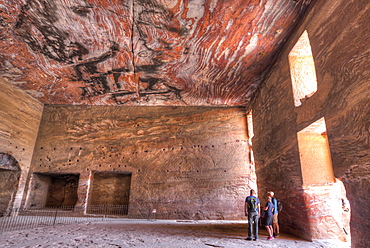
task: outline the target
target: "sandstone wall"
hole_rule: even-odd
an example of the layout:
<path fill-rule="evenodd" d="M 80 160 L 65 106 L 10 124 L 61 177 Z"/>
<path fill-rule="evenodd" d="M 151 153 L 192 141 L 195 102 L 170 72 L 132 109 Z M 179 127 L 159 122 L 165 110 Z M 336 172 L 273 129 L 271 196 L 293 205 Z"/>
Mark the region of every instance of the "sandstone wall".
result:
<path fill-rule="evenodd" d="M 134 216 L 147 216 L 149 211 L 157 209 L 156 218 L 213 219 L 238 219 L 244 216 L 243 212 L 244 200 L 250 188 L 256 185 L 254 167 L 249 161 L 249 148 L 247 140 L 246 114 L 243 108 L 162 107 L 122 107 L 100 106 L 67 106 L 45 105 L 43 116 L 32 163 L 30 183 L 26 205 L 37 205 L 42 193 L 34 189 L 33 183 L 45 184 L 33 178 L 40 175 L 54 178 L 58 175 L 79 175 L 78 199 L 76 205 L 83 206 L 91 204 L 100 204 L 104 201 L 112 205 L 126 202 L 120 199 L 129 196 L 129 207 L 128 214 Z M 99 200 L 89 198 L 99 196 Z M 124 189 L 126 183 L 130 189 Z M 116 180 L 124 180 L 119 184 Z"/>
<path fill-rule="evenodd" d="M 10 155 L 15 158 L 18 163 L 20 169 L 19 173 L 5 169 L 0 169 L 0 184 L 1 194 L 0 203 L 1 207 L 0 212 L 3 212 L 14 203 L 14 207 L 20 207 L 21 200 L 23 195 L 24 187 L 31 161 L 34 146 L 36 139 L 43 108 L 43 104 L 11 84 L 7 81 L 0 78 L 0 152 Z"/>
<path fill-rule="evenodd" d="M 349 239 L 349 235 L 344 234 L 340 220 L 335 220 L 336 212 L 341 198 L 348 198 L 351 209 L 351 230 L 353 247 L 366 247 L 370 244 L 368 238 L 370 230 L 370 202 L 365 194 L 370 190 L 370 105 L 369 40 L 370 36 L 369 27 L 370 5 L 367 0 L 330 0 L 316 2 L 287 45 L 255 100 L 253 107 L 255 137 L 253 141 L 256 163 L 259 191 L 264 193 L 268 189 L 273 189 L 284 204 L 284 209 L 280 215 L 281 228 L 309 239 Z M 298 132 L 321 118 L 325 119 L 328 140 L 330 147 L 332 165 L 335 177 L 342 180 L 347 194 L 338 192 L 341 182 L 337 181 L 323 185 L 304 185 L 303 181 L 297 135 Z M 315 63 L 318 86 L 317 92 L 303 102 L 301 106 L 295 108 L 293 97 L 289 67 L 288 54 L 304 30 L 307 30 Z"/>

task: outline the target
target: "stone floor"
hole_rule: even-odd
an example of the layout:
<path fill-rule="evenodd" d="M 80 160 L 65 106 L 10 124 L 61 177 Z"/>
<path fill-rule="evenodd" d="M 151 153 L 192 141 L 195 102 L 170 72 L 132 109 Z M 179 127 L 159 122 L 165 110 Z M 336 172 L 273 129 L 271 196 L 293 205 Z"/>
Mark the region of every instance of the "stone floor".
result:
<path fill-rule="evenodd" d="M 100 222 L 39 228 L 26 230 L 7 232 L 2 233 L 0 237 L 0 247 L 13 248 L 54 247 L 70 247 L 81 248 L 86 247 L 93 248 L 97 247 L 112 248 L 126 247 L 167 248 L 185 248 L 208 247 L 236 248 L 243 247 L 285 247 L 290 248 L 297 247 L 301 248 L 332 247 L 349 247 L 342 244 L 333 242 L 323 242 L 319 243 L 306 241 L 292 236 L 283 234 L 278 238 L 271 241 L 267 241 L 266 230 L 260 230 L 260 239 L 257 241 L 246 241 L 247 224 L 243 221 L 192 221 L 158 220 L 153 221 L 141 220 L 121 220 L 111 222 Z"/>

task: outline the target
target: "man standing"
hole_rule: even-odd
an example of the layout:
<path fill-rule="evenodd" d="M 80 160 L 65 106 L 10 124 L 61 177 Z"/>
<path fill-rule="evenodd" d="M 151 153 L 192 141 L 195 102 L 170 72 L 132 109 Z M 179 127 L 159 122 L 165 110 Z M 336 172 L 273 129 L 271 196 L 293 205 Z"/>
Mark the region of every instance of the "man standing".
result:
<path fill-rule="evenodd" d="M 278 206 L 278 202 L 276 198 L 274 196 L 274 192 L 270 191 L 269 190 L 268 194 L 272 199 L 273 207 L 274 205 L 273 218 L 273 228 L 274 236 L 276 237 L 280 236 L 278 220 L 278 212 L 279 214 Z"/>
<path fill-rule="evenodd" d="M 260 202 L 257 196 L 255 196 L 255 192 L 252 188 L 250 191 L 250 196 L 246 197 L 245 206 L 245 216 L 248 216 L 248 235 L 247 240 L 252 240 L 252 235 L 254 230 L 254 241 L 258 240 L 258 223 L 260 212 Z"/>

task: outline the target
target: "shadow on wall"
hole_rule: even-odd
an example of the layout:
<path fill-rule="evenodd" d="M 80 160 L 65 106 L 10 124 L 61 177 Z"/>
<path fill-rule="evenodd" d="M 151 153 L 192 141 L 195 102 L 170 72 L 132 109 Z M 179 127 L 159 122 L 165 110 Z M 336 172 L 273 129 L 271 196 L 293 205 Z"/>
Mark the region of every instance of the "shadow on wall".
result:
<path fill-rule="evenodd" d="M 20 177 L 21 171 L 18 162 L 12 155 L 2 152 L 0 152 L 0 190 L 1 188 L 0 195 L 0 217 L 8 214 L 11 208 L 17 189 Z"/>

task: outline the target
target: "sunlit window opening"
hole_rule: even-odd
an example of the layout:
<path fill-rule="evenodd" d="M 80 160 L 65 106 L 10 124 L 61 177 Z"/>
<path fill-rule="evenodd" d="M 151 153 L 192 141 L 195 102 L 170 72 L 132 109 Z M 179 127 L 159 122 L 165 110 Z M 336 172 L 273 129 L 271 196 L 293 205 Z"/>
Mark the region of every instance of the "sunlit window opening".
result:
<path fill-rule="evenodd" d="M 325 119 L 322 118 L 297 133 L 302 175 L 303 181 L 303 185 L 311 185 L 331 183 L 335 181 L 332 164 L 329 145 L 326 129 Z"/>
<path fill-rule="evenodd" d="M 317 90 L 317 82 L 314 61 L 310 44 L 307 31 L 305 30 L 289 54 L 289 62 L 292 85 L 294 100 L 294 105 L 297 107 L 301 105 L 305 100 L 313 95 Z"/>

